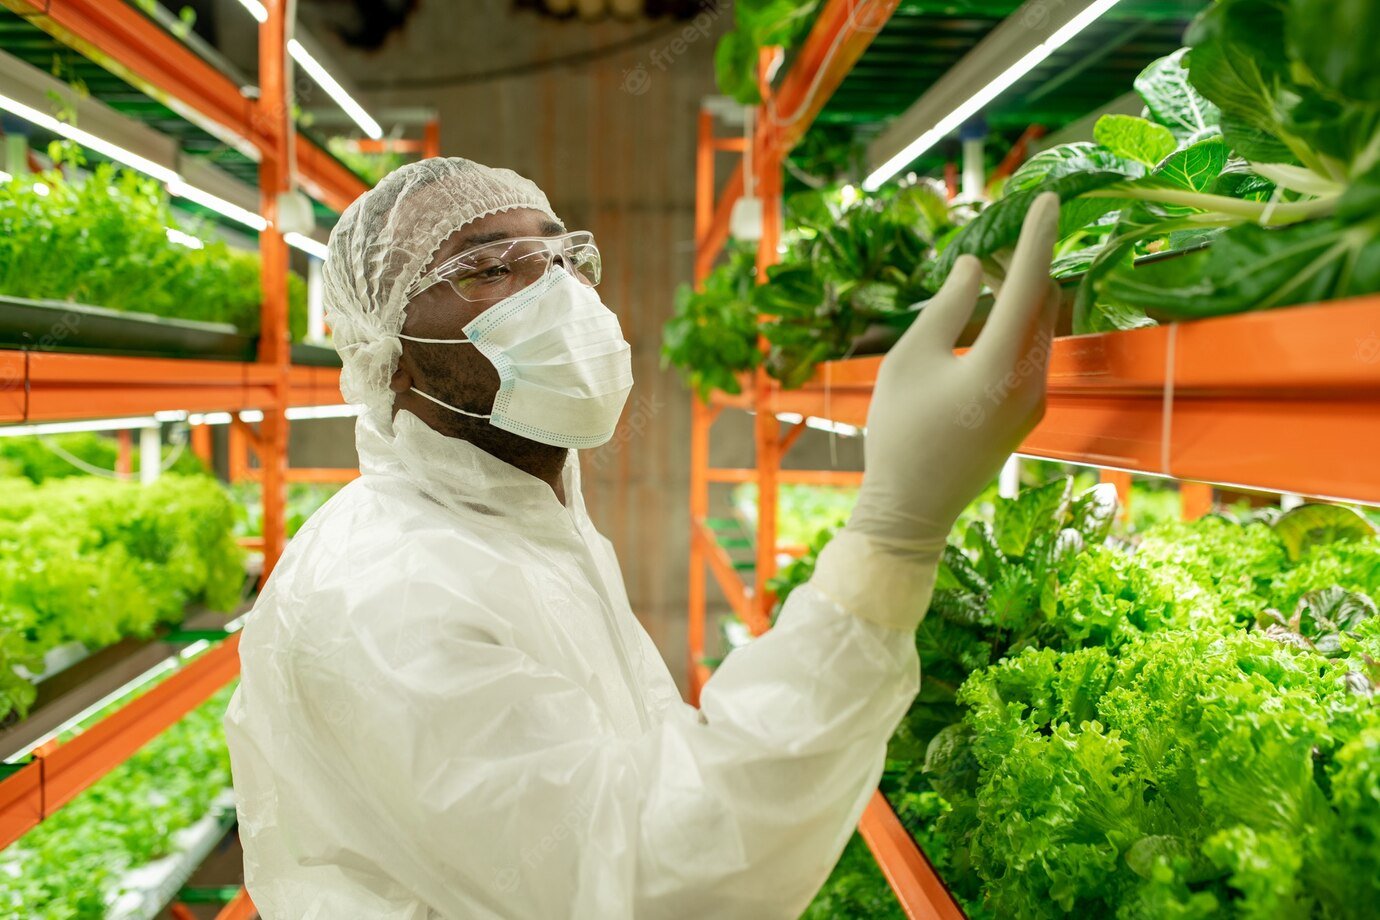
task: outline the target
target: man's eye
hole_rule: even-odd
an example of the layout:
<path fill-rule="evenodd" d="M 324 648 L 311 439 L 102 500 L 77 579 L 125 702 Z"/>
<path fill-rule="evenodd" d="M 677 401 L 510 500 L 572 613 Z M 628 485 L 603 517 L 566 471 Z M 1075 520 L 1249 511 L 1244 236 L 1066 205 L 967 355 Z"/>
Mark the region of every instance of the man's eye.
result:
<path fill-rule="evenodd" d="M 465 274 L 465 278 L 472 281 L 491 281 L 506 277 L 509 271 L 508 266 L 504 263 L 499 262 L 484 266 L 477 267 Z"/>

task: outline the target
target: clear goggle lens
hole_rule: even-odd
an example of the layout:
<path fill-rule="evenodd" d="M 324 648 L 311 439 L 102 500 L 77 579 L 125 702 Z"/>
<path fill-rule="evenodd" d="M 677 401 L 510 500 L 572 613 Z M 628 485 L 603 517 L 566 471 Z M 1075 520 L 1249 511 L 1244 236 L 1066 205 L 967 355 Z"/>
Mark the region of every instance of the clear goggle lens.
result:
<path fill-rule="evenodd" d="M 499 300 L 517 293 L 543 276 L 553 263 L 557 263 L 583 283 L 594 286 L 600 282 L 602 268 L 600 254 L 593 241 L 593 235 L 586 231 L 576 231 L 562 236 L 512 238 L 481 245 L 457 255 L 417 281 L 410 292 L 411 297 L 434 285 L 444 283 L 466 301 Z"/>

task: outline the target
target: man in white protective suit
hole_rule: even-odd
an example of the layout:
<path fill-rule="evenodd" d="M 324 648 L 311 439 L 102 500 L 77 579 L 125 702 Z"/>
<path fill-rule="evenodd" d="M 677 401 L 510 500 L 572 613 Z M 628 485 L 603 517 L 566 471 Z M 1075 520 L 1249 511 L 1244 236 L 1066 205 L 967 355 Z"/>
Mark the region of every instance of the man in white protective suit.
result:
<path fill-rule="evenodd" d="M 1047 276 L 1059 205 L 1052 195 L 1036 201 L 984 332 L 966 355 L 952 353 L 980 292 L 980 265 L 966 256 L 881 366 L 867 425 L 865 477 L 852 519 L 820 555 L 812 581 L 792 594 L 772 631 L 729 656 L 703 689 L 699 710 L 684 703 L 662 659 L 630 609 L 613 550 L 584 513 L 576 451 L 609 441 L 633 381 L 618 318 L 598 297 L 599 254 L 589 233 L 567 231 L 537 186 L 515 173 L 455 158 L 426 160 L 398 169 L 347 209 L 330 238 L 325 297 L 348 402 L 364 406 L 356 431 L 362 475 L 315 514 L 287 548 L 248 620 L 241 640 L 242 681 L 226 716 L 249 892 L 265 920 L 796 918 L 829 874 L 880 777 L 886 743 L 919 688 L 913 632 L 925 612 L 948 528 L 1043 413 L 1048 345 L 1057 305 Z"/>

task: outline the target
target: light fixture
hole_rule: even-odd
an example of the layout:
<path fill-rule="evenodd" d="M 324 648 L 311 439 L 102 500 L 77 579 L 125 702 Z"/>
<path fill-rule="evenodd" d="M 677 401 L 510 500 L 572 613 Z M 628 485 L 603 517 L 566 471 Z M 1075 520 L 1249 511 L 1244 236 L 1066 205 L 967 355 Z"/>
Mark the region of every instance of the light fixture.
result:
<path fill-rule="evenodd" d="M 258 0 L 239 0 L 240 4 L 251 14 L 255 20 L 261 24 L 267 21 L 268 16 L 268 12 L 265 6 Z"/>
<path fill-rule="evenodd" d="M 266 230 L 269 224 L 262 216 L 188 184 L 176 175 L 167 185 L 168 192 L 175 197 L 183 198 L 238 222 L 258 232 Z"/>
<path fill-rule="evenodd" d="M 326 245 L 303 234 L 294 232 L 290 232 L 283 235 L 284 240 L 287 244 L 323 261 L 327 259 L 328 249 Z"/>
<path fill-rule="evenodd" d="M 378 122 L 371 117 L 357 101 L 353 98 L 307 50 L 296 38 L 288 41 L 288 51 L 292 57 L 358 125 L 370 139 L 377 140 L 383 138 L 383 131 Z"/>
<path fill-rule="evenodd" d="M 355 405 L 343 404 L 335 405 L 295 407 L 286 409 L 286 417 L 290 420 L 311 420 L 355 417 L 361 414 L 361 408 Z"/>
<path fill-rule="evenodd" d="M 166 183 L 180 179 L 174 171 L 162 165 L 95 136 L 70 124 L 63 122 L 48 114 L 0 94 L 0 108 L 5 110 L 38 126 L 75 142 L 93 151 Z"/>
<path fill-rule="evenodd" d="M 43 423 L 24 425 L 0 426 L 0 437 L 56 434 L 80 432 L 131 430 L 156 426 L 159 422 L 156 418 L 149 416 L 143 417 L 130 417 L 84 421 Z"/>
<path fill-rule="evenodd" d="M 151 177 L 165 184 L 171 195 L 184 198 L 260 232 L 267 228 L 267 223 L 262 216 L 186 183 L 174 170 L 100 138 L 50 115 L 0 94 L 0 108 L 125 166 Z M 35 183 L 36 192 L 41 183 Z"/>
<path fill-rule="evenodd" d="M 1004 91 L 1036 67 L 1052 53 L 1073 38 L 1117 4 L 1120 0 L 1096 0 L 1080 13 L 927 130 L 921 134 L 870 174 L 862 185 L 865 191 L 872 192 L 918 157 L 954 131 Z"/>
<path fill-rule="evenodd" d="M 199 250 L 204 248 L 204 242 L 198 238 L 175 228 L 169 227 L 164 229 L 168 240 L 173 243 L 190 249 Z"/>

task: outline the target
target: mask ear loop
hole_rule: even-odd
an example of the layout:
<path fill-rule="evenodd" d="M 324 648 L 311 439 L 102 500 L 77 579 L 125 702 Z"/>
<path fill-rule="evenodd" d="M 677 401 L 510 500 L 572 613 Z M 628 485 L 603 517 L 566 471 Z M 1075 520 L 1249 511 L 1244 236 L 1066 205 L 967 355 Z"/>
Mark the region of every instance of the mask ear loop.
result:
<path fill-rule="evenodd" d="M 442 407 L 462 415 L 479 419 L 491 419 L 492 415 L 488 414 L 474 413 L 451 405 L 413 387 L 409 390 L 415 394 L 424 398 Z"/>
<path fill-rule="evenodd" d="M 470 339 L 448 339 L 426 338 L 416 337 L 400 333 L 398 333 L 398 338 L 420 343 L 441 344 L 474 344 Z"/>
<path fill-rule="evenodd" d="M 451 405 L 432 396 L 414 387 L 410 387 L 410 392 L 422 397 L 444 408 L 465 416 L 481 419 L 491 419 L 491 414 L 474 413 Z M 474 344 L 470 339 L 434 339 L 415 337 L 399 333 L 398 338 L 421 343 L 448 344 Z"/>

